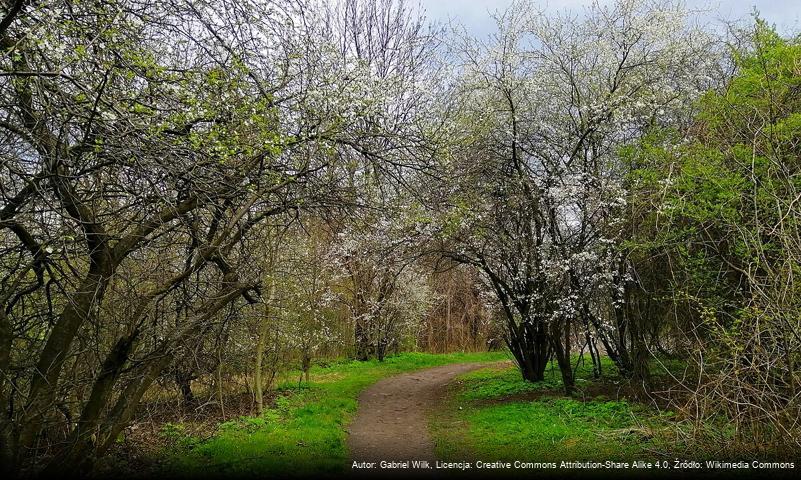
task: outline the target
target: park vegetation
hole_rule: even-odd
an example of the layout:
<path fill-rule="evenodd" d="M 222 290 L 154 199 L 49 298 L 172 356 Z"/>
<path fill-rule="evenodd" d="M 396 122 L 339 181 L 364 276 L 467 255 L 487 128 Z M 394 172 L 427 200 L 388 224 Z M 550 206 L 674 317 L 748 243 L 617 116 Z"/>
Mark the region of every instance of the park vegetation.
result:
<path fill-rule="evenodd" d="M 801 38 L 780 34 L 757 16 L 736 25 L 708 25 L 673 0 L 623 0 L 570 13 L 543 13 L 535 3 L 519 2 L 489 18 L 498 30 L 486 38 L 474 38 L 455 27 L 428 23 L 420 9 L 402 0 L 3 0 L 0 4 L 0 465 L 4 476 L 90 472 L 125 433 L 143 405 L 173 397 L 182 408 L 211 403 L 225 415 L 226 402 L 245 391 L 255 412 L 264 411 L 281 376 L 289 371 L 303 383 L 314 366 L 341 357 L 377 362 L 401 351 L 445 352 L 508 349 L 523 379 L 540 385 L 554 364 L 566 395 L 575 392 L 577 378 L 600 376 L 609 369 L 644 397 L 681 412 L 697 442 L 751 442 L 799 452 L 801 439 L 801 269 Z M 732 424 L 729 435 L 710 435 L 709 425 Z"/>

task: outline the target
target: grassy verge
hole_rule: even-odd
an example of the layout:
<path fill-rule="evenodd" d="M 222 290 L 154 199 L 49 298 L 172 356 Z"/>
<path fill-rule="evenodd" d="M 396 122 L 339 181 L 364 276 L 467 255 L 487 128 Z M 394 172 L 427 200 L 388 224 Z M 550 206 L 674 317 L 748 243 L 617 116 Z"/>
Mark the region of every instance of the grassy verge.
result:
<path fill-rule="evenodd" d="M 181 436 L 180 428 L 163 433 L 176 436 L 175 446 L 166 463 L 166 474 L 186 476 L 232 475 L 249 476 L 274 474 L 306 476 L 312 474 L 341 473 L 347 461 L 346 427 L 356 411 L 358 394 L 365 388 L 381 378 L 398 373 L 452 363 L 501 360 L 507 358 L 504 352 L 487 353 L 459 353 L 438 355 L 418 353 L 408 353 L 391 357 L 382 362 L 345 362 L 333 364 L 324 368 L 316 367 L 311 371 L 311 384 L 286 384 L 279 387 L 280 393 L 273 407 L 256 417 L 244 417 L 221 424 L 214 438 L 202 441 L 188 436 Z"/>
<path fill-rule="evenodd" d="M 657 453 L 667 449 L 662 433 L 673 417 L 672 412 L 660 412 L 643 404 L 620 398 L 616 395 L 622 383 L 613 375 L 599 380 L 593 380 L 589 367 L 580 367 L 577 372 L 577 392 L 571 397 L 564 396 L 558 371 L 550 372 L 545 382 L 534 384 L 522 380 L 516 368 L 510 366 L 481 369 L 461 376 L 452 391 L 451 398 L 433 420 L 432 429 L 439 457 L 450 460 L 521 461 L 555 462 L 568 461 L 644 460 L 649 461 L 664 460 Z M 607 372 L 614 372 L 612 365 L 604 365 Z"/>

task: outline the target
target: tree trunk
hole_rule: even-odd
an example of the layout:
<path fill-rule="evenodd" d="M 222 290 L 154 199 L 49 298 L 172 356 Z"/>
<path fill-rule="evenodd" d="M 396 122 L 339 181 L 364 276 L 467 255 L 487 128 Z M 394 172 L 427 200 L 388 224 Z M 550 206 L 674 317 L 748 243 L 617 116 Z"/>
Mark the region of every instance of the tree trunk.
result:
<path fill-rule="evenodd" d="M 0 476 L 11 479 L 16 473 L 16 456 L 12 422 L 10 418 L 6 418 L 5 412 L 9 404 L 8 400 L 13 386 L 8 380 L 11 376 L 9 371 L 11 346 L 13 339 L 12 325 L 5 312 L 5 306 L 0 303 L 0 408 L 4 413 L 0 419 Z"/>
<path fill-rule="evenodd" d="M 181 374 L 177 374 L 175 378 L 176 383 L 178 386 L 185 406 L 192 405 L 195 403 L 195 398 L 191 386 L 191 378 L 189 375 Z"/>
<path fill-rule="evenodd" d="M 139 332 L 135 330 L 131 335 L 120 338 L 104 360 L 100 373 L 93 386 L 89 399 L 84 406 L 76 426 L 71 433 L 67 441 L 67 445 L 61 453 L 51 460 L 43 472 L 44 477 L 58 476 L 66 472 L 83 475 L 88 472 L 93 464 L 96 456 L 97 432 L 103 409 L 108 402 L 119 377 L 127 361 Z"/>
<path fill-rule="evenodd" d="M 630 365 L 631 379 L 642 385 L 645 390 L 648 390 L 650 382 L 650 371 L 648 363 L 650 357 L 642 330 L 637 319 L 629 323 L 629 330 L 631 350 L 630 355 Z"/>
<path fill-rule="evenodd" d="M 65 307 L 52 330 L 37 363 L 36 373 L 32 378 L 25 415 L 22 421 L 18 444 L 22 454 L 34 451 L 35 443 L 43 426 L 46 414 L 54 402 L 62 369 L 68 353 L 79 328 L 91 316 L 92 307 L 102 301 L 113 267 L 109 261 L 98 260 L 93 262 L 89 272 L 70 302 Z"/>
<path fill-rule="evenodd" d="M 547 334 L 544 331 L 544 324 L 532 325 L 537 321 L 532 319 L 519 326 L 515 325 L 513 320 L 508 320 L 509 336 L 507 344 L 513 355 L 524 379 L 531 382 L 537 382 L 544 381 L 544 374 L 550 354 L 550 346 Z"/>
<path fill-rule="evenodd" d="M 255 375 L 254 388 L 258 412 L 261 414 L 264 408 L 263 395 L 264 384 L 263 381 L 263 358 L 266 345 L 270 322 L 270 305 L 274 298 L 275 290 L 275 281 L 271 278 L 268 296 L 264 304 L 264 314 L 260 322 L 256 348 L 255 369 Z"/>
<path fill-rule="evenodd" d="M 554 324 L 551 337 L 551 341 L 556 359 L 558 364 L 563 382 L 565 393 L 570 396 L 574 389 L 574 379 L 571 361 L 570 322 L 565 318 Z"/>
<path fill-rule="evenodd" d="M 222 374 L 222 370 L 223 364 L 220 358 L 216 370 L 216 378 L 215 378 L 217 398 L 220 406 L 220 410 L 222 418 L 225 419 L 226 415 L 225 414 L 224 400 L 223 389 Z"/>
<path fill-rule="evenodd" d="M 361 361 L 368 361 L 371 355 L 371 350 L 369 342 L 369 336 L 361 321 L 357 320 L 355 324 L 355 334 L 356 350 L 355 359 Z"/>
<path fill-rule="evenodd" d="M 307 385 L 310 381 L 311 355 L 304 354 L 302 360 L 302 371 L 305 378 Z"/>
<path fill-rule="evenodd" d="M 600 356 L 597 345 L 594 339 L 588 331 L 586 333 L 586 339 L 592 362 L 593 366 L 593 378 L 598 379 L 601 377 L 602 373 L 601 361 Z"/>
<path fill-rule="evenodd" d="M 388 348 L 388 341 L 384 338 L 380 338 L 376 347 L 376 356 L 379 362 L 383 362 L 385 358 Z"/>

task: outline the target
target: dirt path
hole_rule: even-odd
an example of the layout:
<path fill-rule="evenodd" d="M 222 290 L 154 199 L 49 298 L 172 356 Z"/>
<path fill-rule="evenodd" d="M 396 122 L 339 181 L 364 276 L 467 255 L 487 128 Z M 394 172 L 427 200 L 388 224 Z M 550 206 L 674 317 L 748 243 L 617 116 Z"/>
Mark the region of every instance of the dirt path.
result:
<path fill-rule="evenodd" d="M 349 427 L 350 436 L 348 441 L 351 453 L 351 465 L 356 462 L 402 461 L 425 460 L 434 463 L 434 445 L 428 432 L 426 415 L 428 410 L 438 405 L 444 394 L 447 385 L 456 375 L 491 365 L 491 363 L 467 363 L 448 365 L 390 377 L 378 382 L 363 392 L 359 398 L 359 408 L 355 419 Z"/>

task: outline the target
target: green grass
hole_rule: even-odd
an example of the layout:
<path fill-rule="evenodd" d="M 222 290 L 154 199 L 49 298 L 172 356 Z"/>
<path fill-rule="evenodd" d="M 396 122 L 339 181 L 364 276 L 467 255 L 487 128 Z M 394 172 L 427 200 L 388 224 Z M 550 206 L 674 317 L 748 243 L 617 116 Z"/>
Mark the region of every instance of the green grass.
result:
<path fill-rule="evenodd" d="M 535 383 L 523 381 L 517 368 L 486 368 L 461 375 L 460 380 L 467 383 L 469 387 L 461 391 L 458 396 L 461 400 L 467 401 L 490 400 L 550 389 L 558 388 L 561 384 L 548 377 L 545 382 Z"/>
<path fill-rule="evenodd" d="M 439 457 L 450 460 L 518 460 L 531 461 L 610 460 L 655 459 L 653 451 L 664 447 L 657 433 L 670 422 L 671 412 L 659 412 L 642 404 L 612 398 L 602 392 L 612 392 L 619 379 L 614 374 L 614 367 L 605 360 L 604 369 L 611 375 L 603 379 L 607 388 L 602 388 L 601 382 L 593 379 L 589 365 L 581 366 L 577 372 L 577 391 L 573 397 L 565 397 L 558 372 L 547 372 L 545 381 L 535 384 L 523 380 L 515 367 L 498 367 L 481 369 L 461 376 L 459 386 L 443 408 L 433 420 L 432 429 Z"/>
<path fill-rule="evenodd" d="M 358 394 L 365 388 L 381 378 L 398 373 L 452 363 L 502 360 L 508 358 L 504 352 L 485 353 L 459 353 L 438 355 L 419 353 L 407 353 L 387 358 L 384 362 L 340 362 L 324 367 L 313 367 L 310 384 L 287 383 L 279 387 L 280 393 L 275 406 L 257 417 L 244 417 L 221 424 L 216 435 L 205 442 L 190 438 L 182 438 L 174 451 L 170 453 L 166 468 L 169 474 L 185 476 L 208 475 L 227 475 L 250 476 L 276 474 L 305 476 L 311 474 L 340 473 L 346 465 L 348 454 L 346 443 L 346 428 L 356 411 Z"/>

